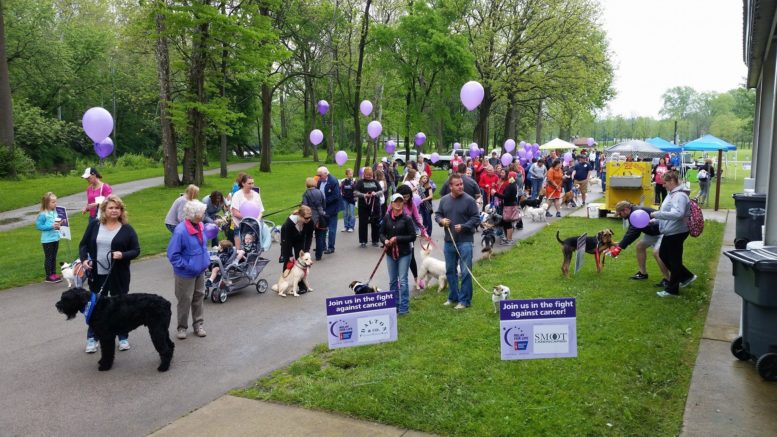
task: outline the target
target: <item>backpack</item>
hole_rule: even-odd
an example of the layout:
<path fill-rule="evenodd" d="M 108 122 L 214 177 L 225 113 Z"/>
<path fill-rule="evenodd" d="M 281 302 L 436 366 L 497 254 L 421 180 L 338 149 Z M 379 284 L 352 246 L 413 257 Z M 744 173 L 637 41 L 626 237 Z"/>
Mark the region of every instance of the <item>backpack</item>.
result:
<path fill-rule="evenodd" d="M 707 180 L 708 178 L 708 174 L 707 170 L 703 169 L 702 169 L 700 170 L 699 171 L 697 177 L 700 180 Z"/>
<path fill-rule="evenodd" d="M 696 200 L 690 199 L 690 215 L 688 219 L 688 224 L 689 232 L 692 237 L 698 237 L 703 232 L 704 226 L 704 219 L 702 211 L 698 204 Z"/>

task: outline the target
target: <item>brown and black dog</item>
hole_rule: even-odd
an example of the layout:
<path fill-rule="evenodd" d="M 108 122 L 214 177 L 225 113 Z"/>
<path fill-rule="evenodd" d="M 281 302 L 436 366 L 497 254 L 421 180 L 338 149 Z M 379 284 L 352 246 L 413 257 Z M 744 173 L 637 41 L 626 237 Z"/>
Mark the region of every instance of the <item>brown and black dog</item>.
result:
<path fill-rule="evenodd" d="M 614 234 L 612 229 L 603 229 L 594 236 L 586 238 L 586 243 L 585 252 L 591 254 L 595 255 L 597 270 L 600 274 L 604 261 L 603 255 L 614 245 L 613 238 Z M 564 258 L 561 269 L 564 276 L 569 277 L 569 269 L 571 262 L 573 253 L 577 251 L 577 242 L 578 236 L 568 238 L 561 240 L 559 236 L 559 230 L 556 234 L 557 241 L 562 245 L 562 250 Z"/>

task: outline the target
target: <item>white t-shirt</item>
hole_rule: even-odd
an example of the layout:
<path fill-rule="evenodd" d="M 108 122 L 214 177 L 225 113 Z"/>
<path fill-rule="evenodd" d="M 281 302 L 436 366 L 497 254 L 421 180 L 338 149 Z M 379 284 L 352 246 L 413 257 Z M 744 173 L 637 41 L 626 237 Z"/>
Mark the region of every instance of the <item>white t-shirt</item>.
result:
<path fill-rule="evenodd" d="M 254 191 L 251 191 L 250 198 L 246 198 L 244 191 L 242 189 L 233 194 L 231 203 L 231 207 L 239 211 L 242 204 L 249 202 L 253 203 L 257 205 L 261 216 L 264 210 L 262 201 L 261 200 L 260 194 Z M 233 216 L 233 222 L 237 228 L 241 220 L 240 220 Z"/>

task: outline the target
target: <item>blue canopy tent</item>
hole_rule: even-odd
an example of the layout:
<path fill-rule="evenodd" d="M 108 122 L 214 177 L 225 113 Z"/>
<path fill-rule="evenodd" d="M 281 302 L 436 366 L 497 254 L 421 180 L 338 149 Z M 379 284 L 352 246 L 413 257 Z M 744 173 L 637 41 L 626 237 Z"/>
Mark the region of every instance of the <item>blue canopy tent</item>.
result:
<path fill-rule="evenodd" d="M 646 140 L 646 142 L 653 145 L 666 152 L 679 152 L 683 149 L 681 147 L 659 137 L 654 137 Z"/>
<path fill-rule="evenodd" d="M 716 188 L 715 211 L 719 209 L 720 182 L 721 170 L 721 164 L 723 160 L 723 151 L 736 150 L 736 146 L 714 136 L 707 134 L 698 139 L 694 140 L 683 145 L 683 149 L 686 151 L 718 151 L 718 167 L 716 177 Z"/>

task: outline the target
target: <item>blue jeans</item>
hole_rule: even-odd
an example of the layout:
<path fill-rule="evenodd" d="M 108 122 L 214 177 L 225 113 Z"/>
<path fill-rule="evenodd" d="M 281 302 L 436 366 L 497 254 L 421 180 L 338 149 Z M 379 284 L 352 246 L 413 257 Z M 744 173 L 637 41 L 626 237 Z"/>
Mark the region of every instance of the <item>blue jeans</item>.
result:
<path fill-rule="evenodd" d="M 432 211 L 429 210 L 422 206 L 419 209 L 422 220 L 424 227 L 428 236 L 432 236 Z"/>
<path fill-rule="evenodd" d="M 355 211 L 355 204 L 353 204 L 343 201 L 343 213 L 344 215 L 343 220 L 345 229 L 349 229 L 353 230 L 356 224 Z"/>
<path fill-rule="evenodd" d="M 601 181 L 602 191 L 605 192 L 606 190 L 606 173 L 603 171 L 601 171 L 599 175 L 600 179 L 601 177 Z"/>
<path fill-rule="evenodd" d="M 412 254 L 407 254 L 395 260 L 389 255 L 386 256 L 389 278 L 389 290 L 398 290 L 398 314 L 405 314 L 409 312 L 409 301 L 408 272 Z"/>
<path fill-rule="evenodd" d="M 468 269 L 471 269 L 472 264 L 473 246 L 473 242 L 458 242 L 457 246 L 461 255 L 460 258 L 452 242 L 446 241 L 444 247 L 444 253 L 446 265 L 446 274 L 449 289 L 448 300 L 453 302 L 457 302 L 465 306 L 470 306 L 472 299 L 472 278 Z M 457 265 L 460 269 L 461 273 L 461 284 L 459 284 L 459 278 L 457 270 Z"/>
<path fill-rule="evenodd" d="M 532 188 L 531 194 L 531 198 L 535 199 L 539 197 L 539 193 L 542 187 L 543 179 L 530 179 Z"/>
<path fill-rule="evenodd" d="M 328 249 L 334 252 L 335 248 L 335 242 L 337 233 L 338 217 L 337 213 L 329 216 L 328 233 Z"/>
<path fill-rule="evenodd" d="M 323 229 L 316 229 L 314 230 L 316 244 L 315 251 L 315 259 L 320 260 L 326 247 L 326 242 L 327 230 Z"/>

